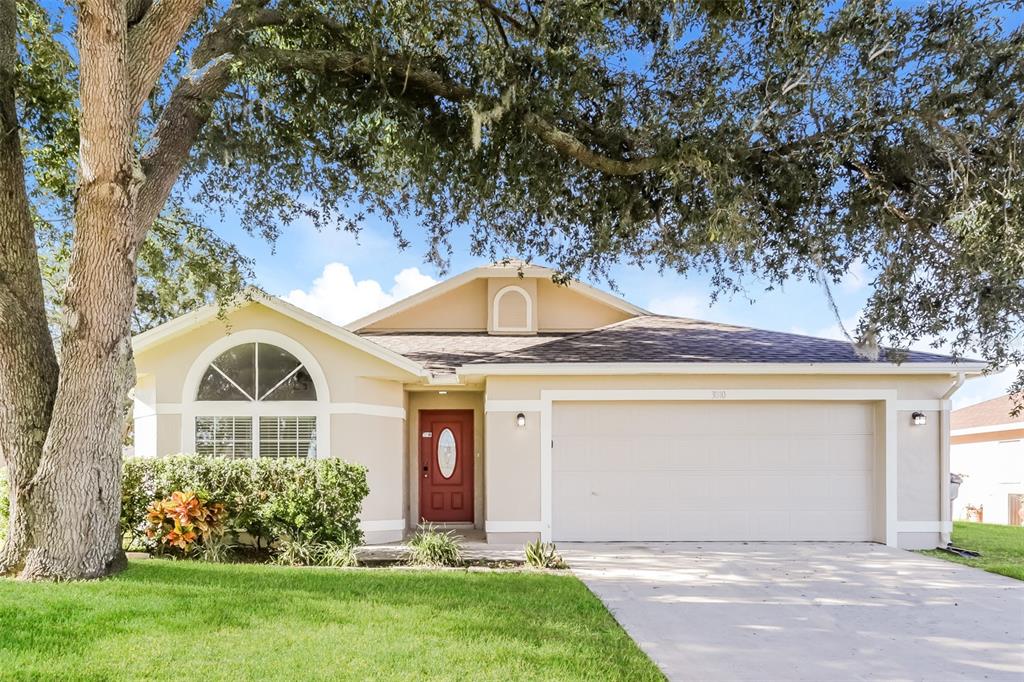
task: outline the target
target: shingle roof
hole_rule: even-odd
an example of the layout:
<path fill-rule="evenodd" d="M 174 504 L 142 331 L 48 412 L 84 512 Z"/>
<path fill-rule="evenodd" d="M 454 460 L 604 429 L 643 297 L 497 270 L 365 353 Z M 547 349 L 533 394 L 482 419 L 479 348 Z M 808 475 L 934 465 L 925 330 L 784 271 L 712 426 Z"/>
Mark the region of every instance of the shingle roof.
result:
<path fill-rule="evenodd" d="M 1013 408 L 1013 402 L 1011 396 L 1007 394 L 989 400 L 952 411 L 951 416 L 951 429 L 961 429 L 1015 423 L 1024 423 L 1024 410 L 1015 417 L 1011 417 L 1010 413 Z"/>
<path fill-rule="evenodd" d="M 474 359 L 469 364 L 550 363 L 642 363 L 646 362 L 667 363 L 866 363 L 871 361 L 858 355 L 847 342 L 689 319 L 655 315 L 643 315 L 591 331 Z M 914 351 L 906 354 L 902 361 L 949 363 L 954 361 L 951 357 Z"/>
<path fill-rule="evenodd" d="M 421 364 L 434 374 L 454 374 L 456 367 L 505 352 L 519 350 L 572 335 L 563 333 L 555 334 L 544 333 L 533 336 L 514 336 L 492 335 L 485 332 L 474 333 L 412 332 L 386 332 L 374 333 L 366 332 L 359 335 Z"/>

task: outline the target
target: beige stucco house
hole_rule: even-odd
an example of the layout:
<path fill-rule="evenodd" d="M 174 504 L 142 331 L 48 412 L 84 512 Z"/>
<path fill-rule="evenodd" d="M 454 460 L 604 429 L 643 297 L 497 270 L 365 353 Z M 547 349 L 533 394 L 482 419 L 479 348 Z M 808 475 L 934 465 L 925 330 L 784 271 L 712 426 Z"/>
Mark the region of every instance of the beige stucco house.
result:
<path fill-rule="evenodd" d="M 863 360 L 843 342 L 656 315 L 585 284 L 556 285 L 545 267 L 495 263 L 462 274 L 342 328 L 275 298 L 254 298 L 219 317 L 214 307 L 188 314 L 136 337 L 135 448 L 144 457 L 194 451 L 214 456 L 341 457 L 367 466 L 370 490 L 361 519 L 369 542 L 394 541 L 422 520 L 483 529 L 491 542 L 555 541 L 764 540 L 874 541 L 907 548 L 934 547 L 949 530 L 949 398 L 966 376 L 978 374 L 983 365 L 912 352 L 901 365 Z"/>

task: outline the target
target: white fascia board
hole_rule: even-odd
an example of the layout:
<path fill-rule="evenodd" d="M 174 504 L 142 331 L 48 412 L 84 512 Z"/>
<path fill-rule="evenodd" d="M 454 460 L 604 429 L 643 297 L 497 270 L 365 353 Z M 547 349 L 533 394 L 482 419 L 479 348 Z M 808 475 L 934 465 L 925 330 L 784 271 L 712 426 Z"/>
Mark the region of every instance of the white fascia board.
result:
<path fill-rule="evenodd" d="M 980 363 L 960 364 L 930 363 L 904 363 L 899 365 L 886 363 L 695 363 L 521 363 L 464 365 L 457 368 L 456 373 L 463 377 L 509 375 L 529 376 L 632 375 L 691 374 L 855 374 L 862 375 L 885 374 L 932 374 L 981 373 L 986 365 Z"/>
<path fill-rule="evenodd" d="M 135 335 L 132 339 L 132 348 L 134 353 L 138 353 L 185 333 L 215 318 L 218 310 L 217 305 L 207 305 L 195 311 L 187 313 L 139 334 Z"/>
<path fill-rule="evenodd" d="M 1012 422 L 1000 424 L 974 427 L 951 430 L 950 435 L 956 436 L 982 434 L 1006 431 L 1013 431 L 1024 430 L 1024 422 Z"/>

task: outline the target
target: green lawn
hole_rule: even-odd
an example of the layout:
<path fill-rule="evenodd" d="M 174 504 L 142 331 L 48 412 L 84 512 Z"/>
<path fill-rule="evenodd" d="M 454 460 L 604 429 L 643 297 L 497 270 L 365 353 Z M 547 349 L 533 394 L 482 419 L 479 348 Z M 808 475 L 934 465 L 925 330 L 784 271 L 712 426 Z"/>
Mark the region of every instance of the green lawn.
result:
<path fill-rule="evenodd" d="M 1011 577 L 1024 581 L 1024 527 L 964 522 L 955 522 L 952 541 L 955 546 L 980 552 L 982 556 L 978 558 L 964 558 L 936 550 L 929 550 L 924 553 Z"/>
<path fill-rule="evenodd" d="M 0 580 L 0 679 L 191 679 L 214 680 L 263 679 L 583 679 L 662 680 L 661 674 L 583 584 L 570 575 L 430 571 L 305 569 L 148 560 L 131 563 L 128 570 L 110 580 L 83 583 L 43 584 Z"/>

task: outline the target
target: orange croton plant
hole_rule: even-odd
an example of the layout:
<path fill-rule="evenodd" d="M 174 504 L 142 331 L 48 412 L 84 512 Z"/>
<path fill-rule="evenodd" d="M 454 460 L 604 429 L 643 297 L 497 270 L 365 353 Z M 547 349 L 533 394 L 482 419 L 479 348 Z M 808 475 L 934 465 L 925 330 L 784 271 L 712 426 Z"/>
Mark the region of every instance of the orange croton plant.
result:
<path fill-rule="evenodd" d="M 169 497 L 162 500 L 156 500 L 149 505 L 147 512 L 147 537 L 155 541 L 159 547 L 174 547 L 186 554 L 190 553 L 197 545 L 222 535 L 227 514 L 223 504 L 209 502 L 205 495 L 190 491 L 175 491 Z"/>

